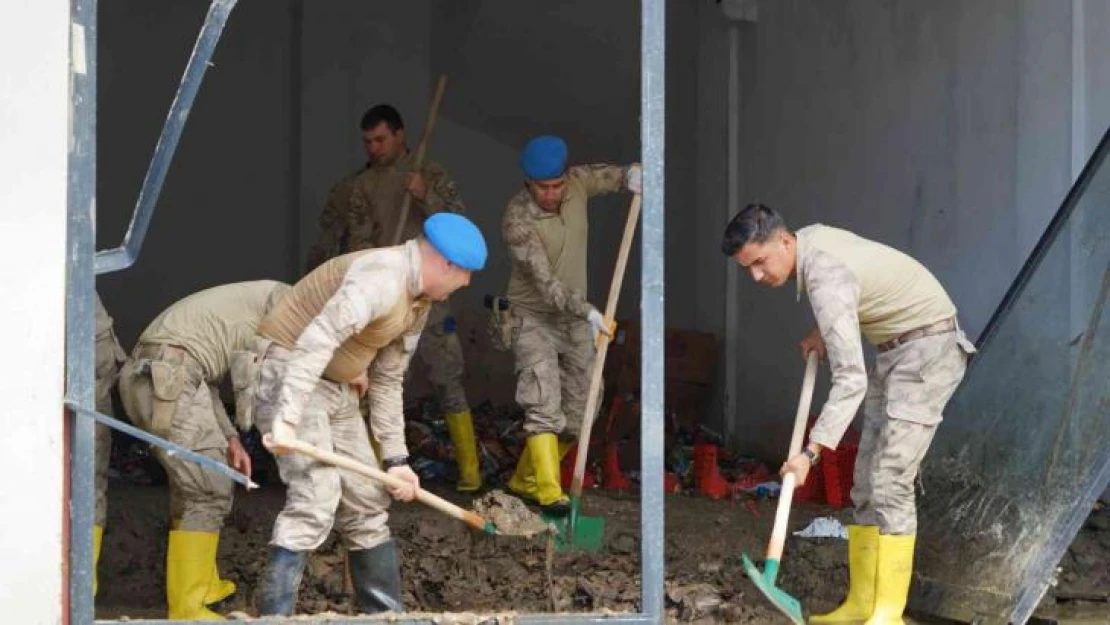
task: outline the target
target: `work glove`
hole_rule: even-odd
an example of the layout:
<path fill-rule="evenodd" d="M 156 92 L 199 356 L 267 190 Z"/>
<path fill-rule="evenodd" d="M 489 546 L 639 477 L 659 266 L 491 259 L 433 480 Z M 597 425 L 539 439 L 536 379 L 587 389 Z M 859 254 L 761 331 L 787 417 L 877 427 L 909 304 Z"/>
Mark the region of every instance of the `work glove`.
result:
<path fill-rule="evenodd" d="M 626 173 L 626 188 L 631 192 L 638 195 L 642 193 L 642 166 L 637 163 L 628 166 Z"/>
<path fill-rule="evenodd" d="M 600 333 L 611 339 L 612 333 L 611 325 L 599 311 L 595 308 L 591 308 L 587 318 L 591 326 L 593 341 L 597 342 Z"/>

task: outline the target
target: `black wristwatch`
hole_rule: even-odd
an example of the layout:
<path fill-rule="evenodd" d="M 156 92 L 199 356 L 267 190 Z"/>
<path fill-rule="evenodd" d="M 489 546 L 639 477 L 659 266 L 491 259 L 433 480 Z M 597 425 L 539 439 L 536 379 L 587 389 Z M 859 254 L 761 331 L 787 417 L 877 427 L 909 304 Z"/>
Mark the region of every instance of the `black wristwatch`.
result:
<path fill-rule="evenodd" d="M 820 454 L 814 452 L 808 448 L 803 448 L 802 452 L 809 460 L 812 466 L 816 466 L 820 459 Z"/>
<path fill-rule="evenodd" d="M 408 465 L 408 456 L 397 456 L 388 458 L 387 458 L 382 461 L 382 466 L 386 471 L 395 467 L 404 466 Z"/>

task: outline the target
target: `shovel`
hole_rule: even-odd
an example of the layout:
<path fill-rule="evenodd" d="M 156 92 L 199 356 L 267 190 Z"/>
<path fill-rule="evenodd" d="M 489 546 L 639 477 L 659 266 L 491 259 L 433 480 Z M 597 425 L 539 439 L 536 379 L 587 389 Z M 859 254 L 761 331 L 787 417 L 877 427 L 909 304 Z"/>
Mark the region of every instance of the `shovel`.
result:
<path fill-rule="evenodd" d="M 782 485 L 771 538 L 767 550 L 762 573 L 746 554 L 742 555 L 744 570 L 755 585 L 771 602 L 775 607 L 797 625 L 805 625 L 802 609 L 799 601 L 775 585 L 779 569 L 786 535 L 788 518 L 796 479 L 793 473 L 787 473 L 783 478 Z M 802 389 L 798 404 L 788 458 L 792 458 L 801 452 L 805 426 L 810 407 L 815 381 L 817 358 L 815 351 L 809 353 Z"/>
<path fill-rule="evenodd" d="M 284 453 L 294 451 L 310 457 L 318 461 L 351 471 L 363 475 L 388 486 L 401 489 L 408 483 L 380 469 L 334 453 L 320 449 L 304 441 L 296 440 L 286 443 L 276 443 L 268 434 L 263 437 L 264 445 L 274 453 Z M 422 503 L 489 535 L 499 535 L 498 529 L 495 524 L 485 519 L 472 511 L 466 510 L 419 487 L 416 491 L 416 499 Z"/>
<path fill-rule="evenodd" d="M 595 552 L 601 549 L 605 525 L 605 518 L 580 515 L 581 499 L 589 443 L 595 415 L 597 411 L 606 355 L 611 338 L 599 333 L 583 421 L 577 444 L 576 461 L 570 491 L 570 511 L 567 517 L 543 517 L 548 521 L 554 523 L 559 531 L 556 547 L 559 552 L 574 549 Z M 629 253 L 634 237 L 641 208 L 641 195 L 635 194 L 631 203 L 604 314 L 605 320 L 611 324 L 615 315 Z"/>

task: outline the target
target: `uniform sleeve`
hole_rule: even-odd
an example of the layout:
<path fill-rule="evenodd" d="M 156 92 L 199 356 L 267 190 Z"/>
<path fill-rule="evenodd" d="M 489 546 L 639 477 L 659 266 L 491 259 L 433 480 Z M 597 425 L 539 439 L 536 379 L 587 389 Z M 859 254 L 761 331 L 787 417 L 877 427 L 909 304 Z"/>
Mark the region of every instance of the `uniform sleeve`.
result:
<path fill-rule="evenodd" d="M 341 207 L 346 205 L 352 190 L 349 184 L 345 181 L 338 184 L 329 192 L 329 196 L 318 222 L 319 230 L 318 239 L 309 252 L 306 263 L 305 274 L 310 272 L 321 264 L 343 252 L 343 241 L 346 231 L 346 218 Z"/>
<path fill-rule="evenodd" d="M 860 286 L 857 278 L 844 264 L 827 254 L 816 250 L 808 261 L 804 273 L 808 295 L 821 335 L 825 342 L 832 375 L 832 386 L 827 400 L 810 434 L 810 441 L 835 450 L 854 417 L 867 391 L 867 378 L 858 318 Z"/>
<path fill-rule="evenodd" d="M 586 318 L 591 310 L 583 292 L 566 286 L 554 274 L 539 236 L 528 217 L 514 215 L 511 207 L 503 225 L 503 234 L 512 262 L 520 268 L 527 279 L 531 281 L 547 303 L 558 310 Z"/>
<path fill-rule="evenodd" d="M 216 417 L 217 423 L 220 430 L 225 439 L 238 435 L 238 431 L 232 423 L 220 396 L 217 385 L 208 385 L 211 398 L 213 412 Z"/>
<path fill-rule="evenodd" d="M 604 164 L 587 165 L 572 167 L 569 172 L 570 176 L 580 181 L 586 191 L 588 198 L 596 195 L 613 193 L 625 190 L 627 167 Z"/>
<path fill-rule="evenodd" d="M 375 319 L 387 313 L 401 295 L 405 287 L 397 277 L 364 256 L 352 263 L 340 287 L 302 332 L 291 351 L 284 376 L 280 383 L 276 402 L 275 417 L 295 425 L 298 421 L 304 406 L 335 351 L 343 341 L 360 331 Z"/>
<path fill-rule="evenodd" d="M 383 457 L 378 460 L 407 456 L 408 452 L 405 440 L 403 404 L 403 378 L 420 337 L 426 318 L 426 313 L 419 324 L 408 332 L 379 351 L 371 366 L 369 374 L 369 407 L 371 427 L 374 436 L 380 444 Z"/>
<path fill-rule="evenodd" d="M 426 196 L 423 201 L 413 198 L 414 204 L 418 204 L 427 217 L 440 212 L 449 212 L 461 214 L 465 212 L 465 206 L 455 183 L 449 174 L 443 168 L 433 164 L 425 167 L 423 173 L 427 187 Z"/>

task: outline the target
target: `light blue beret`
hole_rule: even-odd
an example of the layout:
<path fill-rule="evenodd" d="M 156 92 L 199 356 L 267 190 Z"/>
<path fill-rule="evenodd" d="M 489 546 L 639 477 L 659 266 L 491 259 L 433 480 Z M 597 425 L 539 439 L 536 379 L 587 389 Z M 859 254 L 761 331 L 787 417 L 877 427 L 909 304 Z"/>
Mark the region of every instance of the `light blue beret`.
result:
<path fill-rule="evenodd" d="M 472 221 L 460 214 L 444 212 L 434 214 L 425 221 L 423 226 L 425 236 L 431 245 L 450 262 L 466 270 L 475 271 L 483 269 L 487 256 L 487 247 L 482 233 Z"/>

